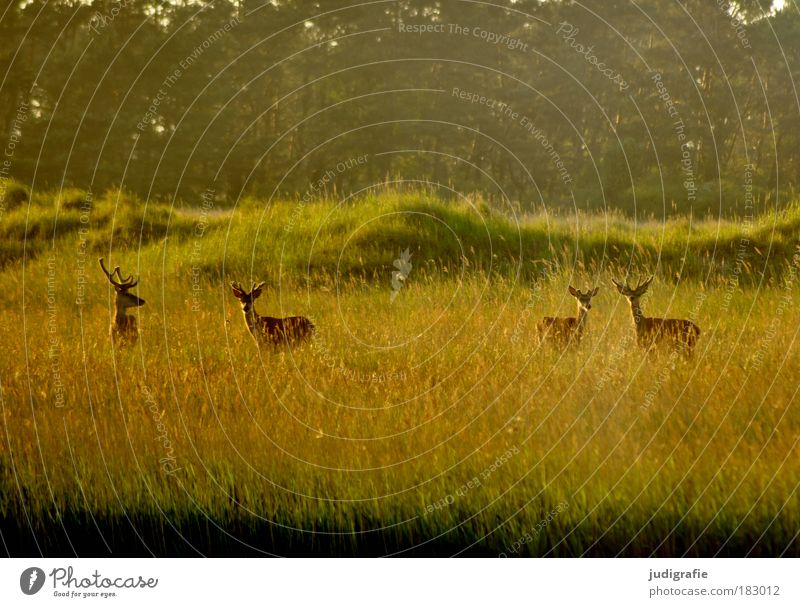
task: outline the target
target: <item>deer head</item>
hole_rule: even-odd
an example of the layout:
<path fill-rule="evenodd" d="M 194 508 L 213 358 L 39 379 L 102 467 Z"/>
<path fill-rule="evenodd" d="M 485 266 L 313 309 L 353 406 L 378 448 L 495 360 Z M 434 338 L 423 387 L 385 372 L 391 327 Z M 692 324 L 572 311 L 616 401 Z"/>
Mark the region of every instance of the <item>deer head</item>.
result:
<path fill-rule="evenodd" d="M 592 290 L 588 289 L 585 293 L 575 288 L 570 285 L 568 288 L 570 294 L 575 297 L 582 312 L 588 312 L 591 308 L 591 300 L 599 292 L 599 287 L 597 287 Z"/>
<path fill-rule="evenodd" d="M 102 269 L 109 281 L 114 286 L 116 293 L 116 305 L 119 312 L 126 308 L 137 307 L 146 304 L 144 300 L 128 291 L 138 285 L 138 279 L 134 280 L 133 276 L 129 275 L 126 279 L 122 277 L 119 266 L 116 266 L 112 272 L 108 271 L 104 264 L 104 259 L 100 257 L 99 262 Z M 117 279 L 113 278 L 117 275 Z"/>
<path fill-rule="evenodd" d="M 644 316 L 640 306 L 640 297 L 644 295 L 648 289 L 654 277 L 652 276 L 649 278 L 639 282 L 635 288 L 631 288 L 626 283 L 621 283 L 612 278 L 612 281 L 620 293 L 628 299 L 635 322 L 638 324 Z"/>
<path fill-rule="evenodd" d="M 262 293 L 265 283 L 263 282 L 257 284 L 253 283 L 250 291 L 248 292 L 237 282 L 231 282 L 230 284 L 234 295 L 239 301 L 241 304 L 243 312 L 250 313 L 253 309 L 254 302 Z"/>
<path fill-rule="evenodd" d="M 652 275 L 651 277 L 643 281 L 640 281 L 635 288 L 628 287 L 627 282 L 622 283 L 612 278 L 613 283 L 619 292 L 621 294 L 627 298 L 631 304 L 638 304 L 639 298 L 645 294 L 654 278 Z"/>

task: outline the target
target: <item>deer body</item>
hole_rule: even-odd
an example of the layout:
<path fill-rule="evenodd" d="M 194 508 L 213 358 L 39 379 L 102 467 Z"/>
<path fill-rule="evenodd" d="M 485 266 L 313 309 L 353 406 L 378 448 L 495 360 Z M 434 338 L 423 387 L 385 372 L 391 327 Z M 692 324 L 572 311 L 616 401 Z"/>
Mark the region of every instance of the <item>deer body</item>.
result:
<path fill-rule="evenodd" d="M 127 312 L 129 308 L 138 307 L 145 304 L 144 300 L 128 291 L 138 284 L 138 279 L 134 280 L 131 274 L 125 279 L 123 279 L 118 265 L 111 273 L 106 268 L 102 257 L 99 261 L 102 269 L 115 290 L 115 310 L 110 329 L 110 334 L 114 341 L 122 345 L 131 345 L 138 340 L 138 331 L 136 318 Z"/>
<path fill-rule="evenodd" d="M 282 345 L 300 342 L 310 337 L 315 328 L 312 322 L 305 317 L 297 316 L 280 318 L 261 316 L 256 313 L 253 302 L 260 296 L 265 283 L 255 284 L 250 292 L 245 291 L 238 283 L 232 282 L 231 286 L 235 297 L 240 301 L 248 330 L 257 342 L 275 345 Z"/>
<path fill-rule="evenodd" d="M 700 334 L 700 328 L 692 321 L 685 319 L 646 317 L 641 308 L 640 299 L 646 292 L 653 279 L 653 276 L 633 289 L 626 284 L 620 283 L 612 279 L 619 292 L 628 299 L 631 309 L 636 334 L 637 344 L 644 348 L 651 348 L 656 345 L 669 345 L 684 352 L 687 356 L 691 356 Z"/>
<path fill-rule="evenodd" d="M 546 340 L 560 345 L 566 345 L 570 343 L 579 343 L 584 334 L 588 312 L 591 308 L 591 299 L 597 294 L 599 287 L 585 293 L 570 286 L 569 291 L 572 296 L 576 298 L 578 308 L 577 317 L 545 317 L 536 324 L 536 332 L 540 344 Z"/>

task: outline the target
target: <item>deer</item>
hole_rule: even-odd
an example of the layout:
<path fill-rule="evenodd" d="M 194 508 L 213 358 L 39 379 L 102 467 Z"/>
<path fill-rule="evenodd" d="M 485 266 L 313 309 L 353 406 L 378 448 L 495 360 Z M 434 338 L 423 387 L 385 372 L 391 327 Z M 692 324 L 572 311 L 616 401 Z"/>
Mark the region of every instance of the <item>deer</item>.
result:
<path fill-rule="evenodd" d="M 257 343 L 266 343 L 274 346 L 298 343 L 310 338 L 316 328 L 309 319 L 299 316 L 276 318 L 258 315 L 255 310 L 254 302 L 262 293 L 265 282 L 253 283 L 251 290 L 247 292 L 238 282 L 230 282 L 233 294 L 240 302 L 247 327 L 249 331 Z"/>
<path fill-rule="evenodd" d="M 146 301 L 129 292 L 133 288 L 138 285 L 138 277 L 135 281 L 132 275 L 123 278 L 118 265 L 110 273 L 105 266 L 104 259 L 100 257 L 99 261 L 101 268 L 116 291 L 115 300 L 115 311 L 110 328 L 110 333 L 114 342 L 122 344 L 134 344 L 138 338 L 138 331 L 135 317 L 127 313 L 128 309 L 144 305 Z"/>
<path fill-rule="evenodd" d="M 536 331 L 540 345 L 546 341 L 561 345 L 578 344 L 582 339 L 585 329 L 588 312 L 591 308 L 591 299 L 598 294 L 599 288 L 589 289 L 584 293 L 569 285 L 568 289 L 570 294 L 577 300 L 577 317 L 545 317 L 536 324 Z"/>
<path fill-rule="evenodd" d="M 687 357 L 691 357 L 694 348 L 701 331 L 699 327 L 692 321 L 684 319 L 645 317 L 640 304 L 640 299 L 647 291 L 654 277 L 652 276 L 643 282 L 639 282 L 635 288 L 631 288 L 626 282 L 620 282 L 612 278 L 613 283 L 621 295 L 627 298 L 630 305 L 636 333 L 637 344 L 641 347 L 651 350 L 658 344 L 663 345 L 667 344 L 682 351 Z"/>

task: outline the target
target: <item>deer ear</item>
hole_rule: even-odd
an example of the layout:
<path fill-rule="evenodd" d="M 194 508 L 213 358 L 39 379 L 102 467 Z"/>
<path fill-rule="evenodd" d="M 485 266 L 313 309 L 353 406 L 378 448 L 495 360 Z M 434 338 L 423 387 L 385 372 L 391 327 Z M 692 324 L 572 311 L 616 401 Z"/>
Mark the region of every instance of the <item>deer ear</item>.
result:
<path fill-rule="evenodd" d="M 593 291 L 591 293 L 592 297 L 596 296 L 599 291 L 599 286 L 597 287 L 595 287 Z"/>
<path fill-rule="evenodd" d="M 265 285 L 265 282 L 260 282 L 262 283 L 252 285 L 254 286 L 250 293 L 251 297 L 256 298 L 260 296 Z"/>
<path fill-rule="evenodd" d="M 580 293 L 580 291 L 578 291 L 573 287 L 570 285 L 569 284 L 568 289 L 569 293 L 574 297 L 578 297 Z"/>

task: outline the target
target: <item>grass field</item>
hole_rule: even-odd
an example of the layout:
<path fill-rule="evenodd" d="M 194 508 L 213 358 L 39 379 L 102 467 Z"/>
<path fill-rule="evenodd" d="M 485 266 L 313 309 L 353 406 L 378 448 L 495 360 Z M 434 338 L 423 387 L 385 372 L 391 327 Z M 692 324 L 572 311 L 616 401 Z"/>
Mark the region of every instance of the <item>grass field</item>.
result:
<path fill-rule="evenodd" d="M 75 191 L 69 204 L 48 193 L 4 213 L 0 285 L 0 376 L 2 419 L 0 518 L 5 548 L 12 554 L 297 554 L 716 555 L 800 556 L 800 421 L 798 417 L 800 210 L 796 207 L 749 221 L 626 219 L 614 216 L 517 216 L 479 202 L 447 205 L 426 194 L 390 192 L 345 204 L 245 201 L 233 209 L 144 205 L 116 191 L 87 204 L 85 193 Z M 635 347 L 628 303 L 611 288 L 610 278 L 654 274 L 657 278 L 644 302 L 646 313 L 692 319 L 703 329 L 696 353 L 689 361 L 665 351 L 649 355 Z M 311 345 L 279 352 L 257 347 L 227 286 L 228 280 L 267 280 L 267 291 L 256 304 L 261 315 L 309 315 L 319 329 Z M 115 350 L 107 332 L 114 298 L 96 261 L 101 255 L 142 278 L 136 292 L 148 302 L 137 310 L 141 337 L 134 347 Z M 569 284 L 600 286 L 582 345 L 563 351 L 537 346 L 532 327 L 540 316 L 575 313 Z M 392 261 L 409 247 L 413 269 L 392 302 Z"/>

